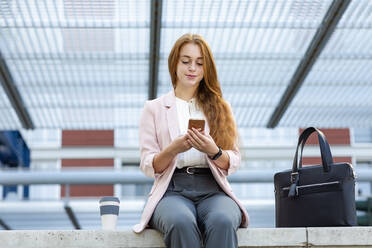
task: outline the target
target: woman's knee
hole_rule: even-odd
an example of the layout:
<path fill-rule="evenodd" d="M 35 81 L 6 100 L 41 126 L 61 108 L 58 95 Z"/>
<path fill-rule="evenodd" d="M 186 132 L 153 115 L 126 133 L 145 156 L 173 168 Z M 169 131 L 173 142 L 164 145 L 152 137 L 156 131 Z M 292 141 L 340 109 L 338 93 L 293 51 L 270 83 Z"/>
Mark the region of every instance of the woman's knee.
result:
<path fill-rule="evenodd" d="M 232 216 L 225 213 L 221 213 L 215 212 L 216 213 L 211 213 L 209 214 L 207 220 L 206 218 L 205 225 L 207 230 L 211 230 L 216 229 L 216 228 L 225 230 L 230 229 L 236 229 L 238 224 L 236 222 Z"/>
<path fill-rule="evenodd" d="M 169 221 L 171 230 L 172 229 L 183 230 L 192 229 L 196 229 L 197 227 L 197 221 L 192 218 L 179 217 L 177 218 L 173 218 L 171 219 L 173 220 Z"/>
<path fill-rule="evenodd" d="M 175 213 L 170 211 L 162 216 L 161 219 L 162 226 L 163 226 L 166 232 L 172 230 L 181 230 L 187 228 L 185 229 L 197 228 L 197 224 L 196 219 L 193 215 L 182 213 Z"/>

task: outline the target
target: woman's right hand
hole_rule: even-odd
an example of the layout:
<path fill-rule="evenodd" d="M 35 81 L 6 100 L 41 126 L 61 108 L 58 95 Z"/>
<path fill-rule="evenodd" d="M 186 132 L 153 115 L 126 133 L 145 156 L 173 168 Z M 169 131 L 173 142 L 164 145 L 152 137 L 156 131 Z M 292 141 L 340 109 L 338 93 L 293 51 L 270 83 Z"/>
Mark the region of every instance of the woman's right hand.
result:
<path fill-rule="evenodd" d="M 170 144 L 162 151 L 154 157 L 153 161 L 153 165 L 155 172 L 156 173 L 160 173 L 164 171 L 170 164 L 171 161 L 176 157 L 178 153 L 184 152 L 188 150 L 192 147 L 187 141 L 187 135 L 181 135 L 173 140 L 171 144 Z"/>
<path fill-rule="evenodd" d="M 180 153 L 184 152 L 188 150 L 192 147 L 187 140 L 187 135 L 180 135 L 180 136 L 174 139 L 170 145 L 176 156 L 179 152 Z"/>

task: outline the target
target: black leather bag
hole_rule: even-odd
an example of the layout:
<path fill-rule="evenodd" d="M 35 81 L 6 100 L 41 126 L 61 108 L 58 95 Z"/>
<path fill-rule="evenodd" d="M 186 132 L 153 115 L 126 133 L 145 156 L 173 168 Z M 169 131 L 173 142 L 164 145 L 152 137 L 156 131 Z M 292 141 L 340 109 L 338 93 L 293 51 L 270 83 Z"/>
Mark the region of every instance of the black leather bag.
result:
<path fill-rule="evenodd" d="M 350 163 L 334 163 L 328 142 L 323 133 L 319 130 L 313 127 L 309 127 L 303 131 L 299 138 L 292 169 L 274 174 L 275 195 L 276 227 L 311 227 L 334 226 L 353 226 L 357 224 L 356 220 L 355 197 L 355 173 Z M 317 165 L 302 167 L 302 152 L 307 139 L 313 132 L 317 132 L 321 153 L 322 165 Z M 298 163 L 298 157 L 299 147 L 301 151 L 300 158 Z"/>

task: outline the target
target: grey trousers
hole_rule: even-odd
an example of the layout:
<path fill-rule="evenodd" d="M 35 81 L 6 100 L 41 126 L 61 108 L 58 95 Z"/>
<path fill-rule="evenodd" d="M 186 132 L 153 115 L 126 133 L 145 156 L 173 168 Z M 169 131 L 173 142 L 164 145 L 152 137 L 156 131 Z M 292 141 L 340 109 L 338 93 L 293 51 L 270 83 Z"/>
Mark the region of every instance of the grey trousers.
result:
<path fill-rule="evenodd" d="M 151 218 L 149 225 L 158 230 L 164 234 L 164 241 L 167 248 L 197 248 L 203 246 L 206 248 L 231 248 L 238 247 L 237 236 L 236 232 L 241 222 L 241 212 L 237 204 L 229 197 L 225 194 L 216 182 L 212 174 L 198 174 L 190 175 L 186 173 L 175 173 L 171 181 L 165 194 L 158 204 Z"/>

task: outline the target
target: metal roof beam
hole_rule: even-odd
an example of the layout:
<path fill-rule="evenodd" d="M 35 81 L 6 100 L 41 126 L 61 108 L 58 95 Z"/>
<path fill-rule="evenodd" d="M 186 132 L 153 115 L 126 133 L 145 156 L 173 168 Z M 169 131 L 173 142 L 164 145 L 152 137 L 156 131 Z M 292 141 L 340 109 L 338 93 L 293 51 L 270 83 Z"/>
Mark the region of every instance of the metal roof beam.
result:
<path fill-rule="evenodd" d="M 120 28 L 130 29 L 147 28 L 148 24 L 144 21 L 137 21 L 121 20 L 117 21 L 107 20 L 102 20 L 98 23 L 93 21 L 86 20 L 78 23 L 74 20 L 65 20 L 51 21 L 43 19 L 36 22 L 25 20 L 19 20 L 15 19 L 10 24 L 0 19 L 0 29 L 5 28 L 20 28 L 25 29 L 29 28 L 36 29 L 54 28 L 59 29 L 122 29 Z M 299 29 L 310 29 L 317 28 L 316 23 L 305 23 L 285 21 L 278 22 L 254 21 L 247 22 L 237 21 L 227 23 L 225 20 L 217 20 L 211 23 L 209 22 L 201 22 L 197 20 L 192 20 L 187 23 L 189 29 L 198 28 L 212 28 L 216 29 L 237 28 L 274 28 Z M 172 29 L 181 28 L 185 28 L 185 25 L 183 21 L 178 21 L 172 20 L 172 21 L 164 21 L 162 27 Z M 363 23 L 363 26 L 359 23 L 353 23 L 352 25 L 342 26 L 341 29 L 370 29 L 372 25 L 371 23 Z"/>
<path fill-rule="evenodd" d="M 1 218 L 0 220 L 0 227 L 1 225 L 4 229 L 5 230 L 11 230 L 11 229 Z"/>
<path fill-rule="evenodd" d="M 150 48 L 149 55 L 150 53 L 149 62 L 149 88 L 148 97 L 150 100 L 157 98 L 158 80 L 159 67 L 160 39 L 161 24 L 162 14 L 162 0 L 151 0 L 151 16 L 150 39 Z"/>
<path fill-rule="evenodd" d="M 324 18 L 308 48 L 301 62 L 297 68 L 291 80 L 278 105 L 270 118 L 269 122 L 267 124 L 267 128 L 273 128 L 277 126 L 292 101 L 305 80 L 312 67 L 327 43 L 329 39 L 334 31 L 338 23 L 351 1 L 352 0 L 334 0 L 331 5 L 326 14 Z"/>
<path fill-rule="evenodd" d="M 127 63 L 136 60 L 141 63 L 142 61 L 146 62 L 148 60 L 146 52 L 140 53 L 100 54 L 94 54 L 86 52 L 87 53 L 10 53 L 4 58 L 8 61 L 22 62 L 27 61 L 38 63 L 39 61 L 54 60 L 65 62 L 86 62 L 93 63 L 97 62 L 108 63 L 114 61 L 117 63 Z M 266 60 L 270 61 L 277 60 L 298 60 L 302 58 L 302 56 L 294 54 L 259 54 L 241 52 L 237 53 L 214 53 L 214 60 L 248 60 L 256 61 Z M 324 59 L 331 59 L 354 60 L 356 59 L 361 60 L 372 60 L 372 54 L 354 53 L 348 53 L 346 54 L 333 54 L 323 55 Z M 167 56 L 167 53 L 163 53 L 158 56 L 163 57 Z"/>
<path fill-rule="evenodd" d="M 34 125 L 22 99 L 22 98 L 15 84 L 7 65 L 2 55 L 1 50 L 0 53 L 0 81 L 3 88 L 8 97 L 10 102 L 16 113 L 21 123 L 23 128 L 28 129 L 34 129 Z"/>

